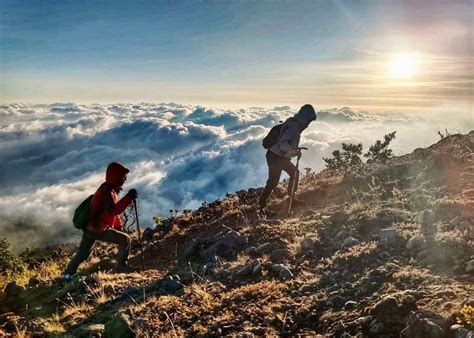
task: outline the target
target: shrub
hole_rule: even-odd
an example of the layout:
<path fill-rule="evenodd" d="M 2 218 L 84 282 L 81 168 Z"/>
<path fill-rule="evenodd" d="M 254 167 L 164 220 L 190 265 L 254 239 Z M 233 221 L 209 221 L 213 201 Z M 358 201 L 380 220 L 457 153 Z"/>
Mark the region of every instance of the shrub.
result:
<path fill-rule="evenodd" d="M 332 158 L 322 158 L 326 162 L 326 166 L 329 170 L 340 171 L 344 173 L 347 173 L 351 171 L 358 170 L 362 166 L 363 162 L 360 157 L 362 153 L 362 144 L 351 144 L 342 143 L 342 151 L 338 150 L 333 151 Z"/>
<path fill-rule="evenodd" d="M 390 149 L 388 147 L 390 143 L 396 136 L 396 131 L 385 135 L 383 141 L 377 140 L 375 144 L 370 147 L 368 152 L 363 155 L 367 158 L 367 163 L 385 163 L 389 158 L 393 156 L 393 151 Z"/>
<path fill-rule="evenodd" d="M 357 175 L 364 167 L 364 163 L 361 157 L 363 149 L 362 144 L 342 143 L 342 150 L 336 150 L 332 152 L 332 158 L 323 158 L 324 161 L 328 170 L 339 172 L 346 174 Z M 385 135 L 383 141 L 379 140 L 369 148 L 369 151 L 363 155 L 367 160 L 367 164 L 376 163 L 385 163 L 393 154 L 392 150 L 388 148 L 391 142 L 395 137 L 396 131 Z"/>
<path fill-rule="evenodd" d="M 23 263 L 14 253 L 11 247 L 11 245 L 5 237 L 0 238 L 0 275 L 4 277 L 23 271 L 24 267 Z"/>

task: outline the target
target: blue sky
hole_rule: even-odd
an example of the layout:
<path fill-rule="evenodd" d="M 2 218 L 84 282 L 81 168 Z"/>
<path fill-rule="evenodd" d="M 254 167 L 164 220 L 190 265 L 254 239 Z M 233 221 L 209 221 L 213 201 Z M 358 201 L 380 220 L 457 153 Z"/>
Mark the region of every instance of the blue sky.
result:
<path fill-rule="evenodd" d="M 377 111 L 393 110 L 411 112 L 441 109 L 456 103 L 472 113 L 473 62 L 472 1 L 398 1 L 87 1 L 1 1 L 0 28 L 1 103 L 70 101 L 75 102 L 176 102 L 233 107 L 292 105 L 308 102 L 324 107 L 349 105 L 356 108 Z M 389 75 L 390 58 L 397 53 L 417 53 L 421 60 L 411 80 L 392 79 Z"/>

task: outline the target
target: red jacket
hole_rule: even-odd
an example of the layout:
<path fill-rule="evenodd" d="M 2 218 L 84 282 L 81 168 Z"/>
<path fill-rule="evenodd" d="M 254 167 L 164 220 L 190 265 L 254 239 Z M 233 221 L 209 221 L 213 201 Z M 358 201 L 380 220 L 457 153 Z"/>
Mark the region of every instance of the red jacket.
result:
<path fill-rule="evenodd" d="M 133 201 L 133 199 L 127 195 L 119 200 L 118 195 L 125 180 L 125 177 L 129 170 L 124 166 L 118 163 L 112 163 L 107 169 L 106 180 L 98 189 L 94 195 L 91 204 L 91 220 L 86 226 L 86 230 L 96 232 L 103 232 L 109 228 L 120 229 L 122 228 L 122 223 L 119 216 Z"/>

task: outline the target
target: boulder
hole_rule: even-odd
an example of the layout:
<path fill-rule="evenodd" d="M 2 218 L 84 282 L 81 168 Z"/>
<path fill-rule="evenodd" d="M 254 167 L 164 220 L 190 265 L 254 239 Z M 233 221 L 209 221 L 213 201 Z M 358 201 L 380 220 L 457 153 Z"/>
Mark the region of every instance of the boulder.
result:
<path fill-rule="evenodd" d="M 434 222 L 434 218 L 433 214 L 430 210 L 426 209 L 425 209 L 418 214 L 418 223 L 421 229 L 422 233 L 426 236 L 431 236 L 437 233 L 437 226 Z"/>
<path fill-rule="evenodd" d="M 359 240 L 351 236 L 348 236 L 343 242 L 341 246 L 341 249 L 347 248 L 351 247 L 360 243 Z"/>
<path fill-rule="evenodd" d="M 153 238 L 154 234 L 154 230 L 148 227 L 143 231 L 142 235 L 142 239 L 146 241 L 151 241 Z"/>
<path fill-rule="evenodd" d="M 381 230 L 379 234 L 379 237 L 382 244 L 390 245 L 394 245 L 400 242 L 403 238 L 396 228 L 386 228 Z"/>
<path fill-rule="evenodd" d="M 272 270 L 276 273 L 278 274 L 279 279 L 284 281 L 292 278 L 293 276 L 293 274 L 290 269 L 286 266 L 282 264 L 273 264 L 272 266 Z"/>
<path fill-rule="evenodd" d="M 311 238 L 305 238 L 301 243 L 301 249 L 305 251 L 314 249 L 315 244 L 315 240 L 314 240 Z"/>
<path fill-rule="evenodd" d="M 108 321 L 105 325 L 105 337 L 116 338 L 130 338 L 135 337 L 135 333 L 132 328 L 132 323 L 128 316 L 122 313 L 118 313 Z"/>
<path fill-rule="evenodd" d="M 17 284 L 16 281 L 11 281 L 13 282 L 8 283 L 4 290 L 4 292 L 7 298 L 15 298 L 21 296 L 21 295 L 25 290 L 25 288 L 24 287 Z"/>
<path fill-rule="evenodd" d="M 421 235 L 419 236 L 415 236 L 409 239 L 407 243 L 406 244 L 406 249 L 413 251 L 421 251 L 427 248 L 427 244 L 425 236 Z"/>
<path fill-rule="evenodd" d="M 448 328 L 448 324 L 446 320 L 440 315 L 436 313 L 429 311 L 425 310 L 421 310 L 412 313 L 409 317 L 406 324 L 405 328 L 401 331 L 401 337 L 412 338 L 423 338 L 427 337 L 434 338 L 441 338 L 445 337 Z"/>
<path fill-rule="evenodd" d="M 254 265 L 255 264 L 251 263 L 249 264 L 248 264 L 236 272 L 236 276 L 243 276 L 250 275 L 253 271 Z"/>
<path fill-rule="evenodd" d="M 399 314 L 399 305 L 395 297 L 391 296 L 386 296 L 375 304 L 370 311 L 370 314 L 378 319 L 383 322 L 390 322 L 393 318 L 393 316 Z"/>
<path fill-rule="evenodd" d="M 261 276 L 263 271 L 263 267 L 261 263 L 260 262 L 256 262 L 258 263 L 253 266 L 252 275 L 255 277 L 259 277 Z"/>
<path fill-rule="evenodd" d="M 180 282 L 180 278 L 177 274 L 173 276 L 168 276 L 163 279 L 160 284 L 161 287 L 168 293 L 174 293 L 182 289 L 184 285 Z"/>
<path fill-rule="evenodd" d="M 239 248 L 248 242 L 248 238 L 245 236 L 238 233 L 239 232 L 229 230 L 229 231 L 223 234 L 219 234 L 214 240 L 215 242 L 208 248 L 204 252 L 204 256 L 208 258 L 216 256 L 223 257 L 227 259 L 233 259 L 237 256 L 237 252 Z"/>
<path fill-rule="evenodd" d="M 449 333 L 451 337 L 456 338 L 474 338 L 474 331 L 468 329 L 463 327 L 459 324 L 454 324 L 456 325 L 452 325 L 449 329 Z"/>
<path fill-rule="evenodd" d="M 465 270 L 466 273 L 470 274 L 474 273 L 474 259 L 469 261 L 468 262 L 466 265 Z"/>
<path fill-rule="evenodd" d="M 255 248 L 255 253 L 258 255 L 260 255 L 268 253 L 271 251 L 272 247 L 271 243 L 267 242 L 265 243 L 264 243 Z"/>
<path fill-rule="evenodd" d="M 285 248 L 281 249 L 277 249 L 271 252 L 270 259 L 273 263 L 280 263 L 286 260 L 291 254 L 289 250 Z"/>
<path fill-rule="evenodd" d="M 136 286 L 128 286 L 123 290 L 122 295 L 122 296 L 126 297 L 130 297 L 135 298 L 139 296 L 141 292 L 141 291 L 140 287 Z M 105 289 L 104 290 L 105 292 Z"/>

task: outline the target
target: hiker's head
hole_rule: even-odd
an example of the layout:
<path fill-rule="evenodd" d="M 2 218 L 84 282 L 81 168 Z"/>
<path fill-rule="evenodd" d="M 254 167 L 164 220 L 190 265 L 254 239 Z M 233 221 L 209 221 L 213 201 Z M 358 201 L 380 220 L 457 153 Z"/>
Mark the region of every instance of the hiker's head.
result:
<path fill-rule="evenodd" d="M 305 128 L 313 121 L 317 119 L 316 113 L 312 105 L 308 104 L 304 104 L 306 105 L 303 105 L 295 116 L 298 120 L 304 129 Z"/>
<path fill-rule="evenodd" d="M 106 172 L 106 182 L 110 185 L 115 189 L 120 189 L 126 180 L 129 169 L 122 164 L 117 162 L 113 162 L 108 165 Z"/>

